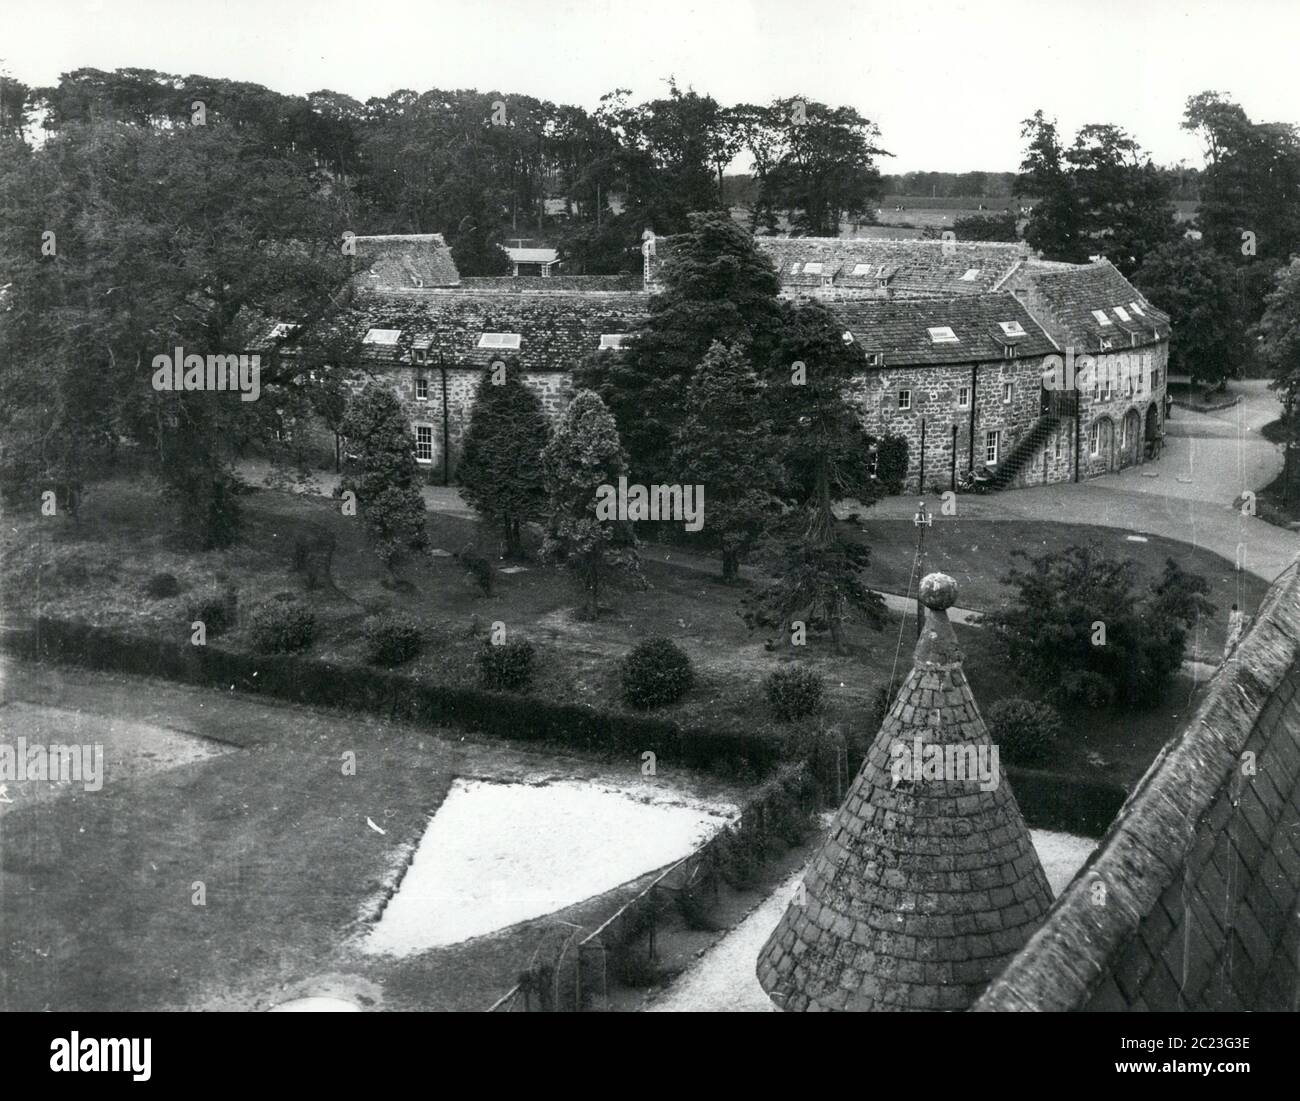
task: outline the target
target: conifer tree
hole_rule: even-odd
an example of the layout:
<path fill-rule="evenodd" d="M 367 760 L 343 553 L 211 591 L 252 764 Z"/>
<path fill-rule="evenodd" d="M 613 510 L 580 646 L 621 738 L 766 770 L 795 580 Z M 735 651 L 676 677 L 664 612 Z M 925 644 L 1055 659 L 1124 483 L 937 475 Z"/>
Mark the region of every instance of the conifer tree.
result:
<path fill-rule="evenodd" d="M 542 455 L 542 469 L 548 496 L 548 534 L 542 550 L 544 557 L 567 565 L 578 575 L 586 597 L 585 614 L 593 619 L 598 613 L 601 587 L 611 575 L 619 572 L 639 577 L 638 543 L 628 520 L 596 518 L 597 489 L 601 486 L 615 486 L 626 471 L 626 462 L 614 419 L 598 395 L 590 391 L 579 391 L 570 403 L 559 426 Z"/>
<path fill-rule="evenodd" d="M 546 496 L 540 463 L 541 454 L 550 439 L 549 426 L 537 396 L 523 383 L 516 365 L 504 364 L 485 373 L 479 385 L 457 473 L 464 500 L 504 537 L 507 556 L 517 557 L 522 554 L 522 525 L 544 515 Z"/>
<path fill-rule="evenodd" d="M 391 570 L 406 551 L 423 551 L 427 546 L 425 507 L 419 485 L 419 469 L 414 456 L 415 444 L 400 405 L 389 389 L 373 382 L 351 403 L 343 423 L 343 433 L 359 456 L 356 470 L 344 477 L 336 493 L 355 492 L 357 507 L 375 552 Z"/>
<path fill-rule="evenodd" d="M 738 577 L 740 563 L 782 515 L 782 505 L 777 493 L 782 480 L 781 466 L 775 453 L 771 422 L 758 378 L 739 348 L 714 342 L 697 369 L 687 390 L 687 416 L 678 433 L 675 452 L 680 483 L 704 486 L 704 531 L 721 553 L 723 580 L 732 581 Z"/>

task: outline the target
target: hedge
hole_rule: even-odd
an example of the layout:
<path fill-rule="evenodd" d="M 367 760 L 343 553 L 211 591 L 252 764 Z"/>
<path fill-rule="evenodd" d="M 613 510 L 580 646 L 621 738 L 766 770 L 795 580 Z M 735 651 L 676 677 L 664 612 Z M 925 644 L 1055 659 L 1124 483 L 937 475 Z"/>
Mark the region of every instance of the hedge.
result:
<path fill-rule="evenodd" d="M 1009 782 L 1026 823 L 1033 828 L 1068 832 L 1092 838 L 1101 838 L 1110 826 L 1127 796 L 1127 791 L 1117 784 L 1087 780 L 1057 772 L 1005 765 L 1001 767 Z"/>
<path fill-rule="evenodd" d="M 81 665 L 100 670 L 159 677 L 192 684 L 264 694 L 295 702 L 355 710 L 401 721 L 458 727 L 522 741 L 547 741 L 593 751 L 640 753 L 652 751 L 661 762 L 704 769 L 733 768 L 745 764 L 765 775 L 786 755 L 786 739 L 776 732 L 682 727 L 668 719 L 611 712 L 476 687 L 434 684 L 403 673 L 353 663 L 331 662 L 300 654 L 251 654 L 212 646 L 178 645 L 173 639 L 126 634 L 86 624 L 39 617 L 30 631 L 11 634 L 4 645 L 25 657 Z"/>
<path fill-rule="evenodd" d="M 38 617 L 29 631 L 4 632 L 1 645 L 22 657 L 83 665 L 100 670 L 159 677 L 193 684 L 265 694 L 290 701 L 362 711 L 400 721 L 459 727 L 513 740 L 554 742 L 589 751 L 640 753 L 651 750 L 661 762 L 702 769 L 729 770 L 745 763 L 764 776 L 790 755 L 791 742 L 780 733 L 760 730 L 682 727 L 670 720 L 643 715 L 607 712 L 505 692 L 430 683 L 402 673 L 358 664 L 329 662 L 301 654 L 253 655 L 212 646 L 179 645 L 168 638 L 131 635 L 80 623 Z M 1122 787 L 1043 770 L 1003 766 L 1025 820 L 1031 827 L 1102 837 L 1128 794 Z"/>

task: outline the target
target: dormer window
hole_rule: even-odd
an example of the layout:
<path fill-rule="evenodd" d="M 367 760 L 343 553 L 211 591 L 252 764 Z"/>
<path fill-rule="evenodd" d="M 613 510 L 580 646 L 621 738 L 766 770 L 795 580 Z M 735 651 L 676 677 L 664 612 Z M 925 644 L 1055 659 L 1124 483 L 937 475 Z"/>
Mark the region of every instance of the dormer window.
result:
<path fill-rule="evenodd" d="M 931 327 L 927 329 L 932 344 L 951 343 L 958 343 L 959 339 L 950 326 L 941 326 L 939 327 Z"/>
<path fill-rule="evenodd" d="M 485 332 L 480 337 L 477 347 L 481 349 L 495 349 L 518 350 L 521 345 L 521 334 L 513 333 Z"/>
<path fill-rule="evenodd" d="M 1107 338 L 1100 338 L 1100 351 L 1107 351 L 1111 349 L 1113 342 Z"/>
<path fill-rule="evenodd" d="M 1139 345 L 1140 337 L 1137 332 L 1130 333 L 1131 345 L 1132 347 L 1136 347 Z"/>
<path fill-rule="evenodd" d="M 867 352 L 867 361 L 869 366 L 875 367 L 879 367 L 883 366 L 883 353 L 878 351 Z"/>
<path fill-rule="evenodd" d="M 1098 309 L 1091 311 L 1092 315 L 1099 325 L 1103 327 L 1113 326 L 1113 323 L 1103 310 Z"/>
<path fill-rule="evenodd" d="M 626 334 L 602 334 L 600 338 L 600 342 L 599 346 L 600 350 L 621 350 Z"/>
<path fill-rule="evenodd" d="M 1008 343 L 1004 345 L 1004 358 L 1008 360 L 1018 358 L 1017 345 Z"/>

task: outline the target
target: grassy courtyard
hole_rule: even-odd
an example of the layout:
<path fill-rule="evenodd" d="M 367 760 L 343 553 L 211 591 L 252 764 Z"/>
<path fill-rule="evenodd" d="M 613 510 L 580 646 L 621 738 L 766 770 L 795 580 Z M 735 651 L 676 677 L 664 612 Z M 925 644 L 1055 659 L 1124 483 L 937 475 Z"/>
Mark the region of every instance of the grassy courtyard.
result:
<path fill-rule="evenodd" d="M 497 572 L 493 594 L 484 595 L 452 555 L 409 564 L 391 577 L 368 547 L 360 524 L 327 499 L 259 490 L 245 497 L 246 526 L 243 542 L 228 549 L 195 554 L 165 521 L 152 489 L 143 482 L 110 481 L 94 486 L 78 519 L 13 516 L 0 538 L 8 620 L 39 613 L 162 634 L 182 644 L 189 636 L 188 603 L 196 593 L 237 578 L 241 610 L 287 592 L 310 604 L 320 623 L 312 653 L 325 658 L 361 661 L 363 623 L 368 615 L 383 610 L 407 611 L 425 627 L 427 645 L 405 671 L 443 683 L 476 683 L 475 655 L 494 622 L 534 640 L 540 651 L 534 691 L 541 698 L 613 710 L 622 707 L 618 661 L 639 638 L 666 634 L 684 647 L 697 668 L 697 685 L 684 700 L 663 713 L 684 725 L 772 726 L 761 678 L 785 661 L 808 662 L 823 675 L 827 688 L 826 724 L 844 722 L 863 732 L 877 689 L 901 678 L 909 667 L 915 623 L 894 616 L 882 632 L 851 623 L 843 656 L 816 637 L 799 649 L 747 629 L 739 614 L 738 587 L 719 583 L 716 563 L 674 547 L 648 547 L 643 561 L 647 588 L 612 590 L 600 617 L 592 622 L 575 615 L 576 593 L 568 576 L 529 561 L 513 573 Z M 1038 522 L 937 517 L 928 537 L 923 570 L 949 571 L 961 584 L 960 606 L 982 611 L 995 607 L 1008 595 L 1000 580 L 1016 547 L 1035 554 L 1088 540 L 1135 559 L 1144 578 L 1156 577 L 1168 555 L 1209 580 L 1218 615 L 1195 631 L 1194 651 L 1212 661 L 1222 649 L 1227 608 L 1234 601 L 1253 610 L 1265 587 L 1204 550 L 1158 539 L 1132 543 L 1122 531 Z M 1137 715 L 1096 711 L 1066 715 L 1071 741 L 1063 747 L 1056 767 L 1131 784 L 1186 714 L 1197 690 L 1190 676 L 1176 679 L 1158 706 Z M 908 521 L 873 520 L 868 511 L 855 526 L 874 548 L 867 583 L 884 591 L 905 594 L 912 579 L 915 531 Z M 989 631 L 960 627 L 972 682 L 984 708 L 1002 696 L 1038 696 L 1009 669 Z M 307 592 L 291 566 L 298 536 L 335 539 L 331 584 Z M 496 544 L 474 519 L 439 512 L 428 514 L 433 545 L 448 551 Z M 162 570 L 176 575 L 183 591 L 177 596 L 151 599 L 145 591 L 147 581 Z M 248 640 L 240 627 L 221 640 L 223 645 L 242 647 Z"/>

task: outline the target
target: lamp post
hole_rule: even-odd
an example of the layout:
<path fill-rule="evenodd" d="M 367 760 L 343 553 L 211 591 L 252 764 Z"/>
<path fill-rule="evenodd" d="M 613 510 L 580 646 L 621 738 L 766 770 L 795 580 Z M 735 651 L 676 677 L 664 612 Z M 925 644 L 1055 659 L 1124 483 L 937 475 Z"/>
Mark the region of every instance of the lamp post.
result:
<path fill-rule="evenodd" d="M 918 530 L 917 559 L 918 565 L 922 564 L 925 531 L 933 522 L 933 517 L 928 513 L 924 501 L 922 500 L 914 517 L 914 524 Z M 920 638 L 923 619 L 922 606 L 918 590 L 916 610 L 917 628 L 917 637 Z"/>

